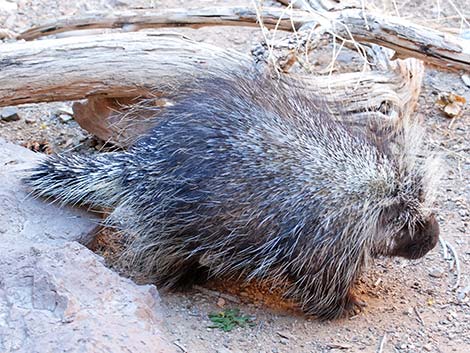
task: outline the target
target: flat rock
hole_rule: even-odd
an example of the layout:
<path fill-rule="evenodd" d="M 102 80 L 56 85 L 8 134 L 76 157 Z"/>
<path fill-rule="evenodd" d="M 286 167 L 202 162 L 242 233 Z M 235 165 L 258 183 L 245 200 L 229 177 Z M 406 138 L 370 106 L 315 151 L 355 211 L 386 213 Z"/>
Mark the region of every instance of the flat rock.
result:
<path fill-rule="evenodd" d="M 65 124 L 73 120 L 73 117 L 71 115 L 65 114 L 61 114 L 58 116 L 58 120 L 62 123 Z"/>
<path fill-rule="evenodd" d="M 0 110 L 0 116 L 1 120 L 7 122 L 16 121 L 20 120 L 20 115 L 19 117 L 18 109 L 15 107 L 7 107 Z"/>
<path fill-rule="evenodd" d="M 68 242 L 58 246 L 47 244 L 34 245 L 26 243 L 0 243 L 0 334 L 0 352 L 50 353 L 61 352 L 157 352 L 161 353 L 174 352 L 175 348 L 169 344 L 161 330 L 163 324 L 160 320 L 163 315 L 157 290 L 153 285 L 139 286 L 115 273 L 104 266 L 100 257 L 76 242 Z"/>
<path fill-rule="evenodd" d="M 43 156 L 27 149 L 13 144 L 0 139 L 0 238 L 4 241 L 9 238 L 19 241 L 28 240 L 36 242 L 54 242 L 58 240 L 69 241 L 78 241 L 85 244 L 90 241 L 99 221 L 97 217 L 90 213 L 80 209 L 67 207 L 62 207 L 29 197 L 27 190 L 20 180 L 24 170 L 31 167 Z"/>

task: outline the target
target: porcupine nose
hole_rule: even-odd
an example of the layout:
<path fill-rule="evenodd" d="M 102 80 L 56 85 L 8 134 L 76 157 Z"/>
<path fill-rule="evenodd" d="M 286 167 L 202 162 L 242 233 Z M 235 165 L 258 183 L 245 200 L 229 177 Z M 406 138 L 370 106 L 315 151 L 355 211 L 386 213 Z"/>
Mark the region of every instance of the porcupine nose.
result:
<path fill-rule="evenodd" d="M 432 214 L 421 227 L 418 228 L 414 236 L 415 241 L 407 250 L 408 256 L 404 256 L 410 259 L 418 259 L 426 254 L 435 247 L 439 239 L 440 230 L 439 225 L 434 214 Z"/>

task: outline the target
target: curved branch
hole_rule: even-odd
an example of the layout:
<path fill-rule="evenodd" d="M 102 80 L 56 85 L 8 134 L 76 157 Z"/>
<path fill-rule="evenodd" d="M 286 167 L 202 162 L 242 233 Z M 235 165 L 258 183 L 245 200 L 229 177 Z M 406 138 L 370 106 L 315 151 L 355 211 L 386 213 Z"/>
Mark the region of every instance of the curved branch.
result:
<path fill-rule="evenodd" d="M 143 28 L 186 27 L 199 28 L 205 26 L 223 25 L 236 26 L 258 26 L 258 15 L 256 9 L 249 7 L 220 7 L 214 7 L 191 9 L 138 9 L 121 12 L 94 12 L 79 18 L 64 17 L 27 30 L 19 35 L 18 39 L 30 40 L 49 35 L 78 30 L 113 28 L 123 28 L 135 31 Z M 269 28 L 276 28 L 288 31 L 299 28 L 306 23 L 313 20 L 307 12 L 296 10 L 285 10 L 281 8 L 263 8 L 259 9 L 260 15 L 263 19 L 263 24 Z"/>
<path fill-rule="evenodd" d="M 120 144 L 127 144 L 140 130 L 138 124 L 146 124 L 144 115 L 132 120 L 112 115 L 126 104 L 137 102 L 139 98 L 158 95 L 165 96 L 165 91 L 174 90 L 197 77 L 209 73 L 247 72 L 254 69 L 251 58 L 240 53 L 193 41 L 181 35 L 148 33 L 118 33 L 96 36 L 84 36 L 29 42 L 4 43 L 0 52 L 0 106 L 90 98 L 87 103 L 74 105 L 76 119 L 82 127 L 101 138 Z M 399 117 L 403 116 L 409 107 L 413 108 L 418 93 L 422 67 L 418 61 L 409 59 L 393 70 L 343 74 L 319 77 L 290 75 L 289 84 L 294 84 L 331 100 L 333 109 L 340 108 L 342 113 L 349 114 L 354 124 L 363 123 L 364 111 L 377 111 L 384 104 Z M 407 64 L 417 64 L 417 68 Z M 335 102 L 342 102 L 341 107 Z"/>
<path fill-rule="evenodd" d="M 398 17 L 390 17 L 372 12 L 365 13 L 360 9 L 346 9 L 341 11 L 319 12 L 290 9 L 268 8 L 262 7 L 259 12 L 265 26 L 289 31 L 320 25 L 332 34 L 345 40 L 378 44 L 396 51 L 396 57 L 403 58 L 413 57 L 422 60 L 427 63 L 446 68 L 470 70 L 470 41 L 456 36 L 422 26 Z M 81 29 L 112 28 L 123 28 L 127 30 L 135 30 L 143 28 L 155 28 L 181 26 L 198 27 L 212 25 L 232 25 L 257 26 L 258 17 L 254 9 L 247 7 L 219 7 L 215 8 L 158 10 L 144 9 L 111 14 L 105 13 L 95 13 L 78 19 L 61 19 L 29 30 L 19 35 L 20 39 L 33 39 L 41 36 Z"/>

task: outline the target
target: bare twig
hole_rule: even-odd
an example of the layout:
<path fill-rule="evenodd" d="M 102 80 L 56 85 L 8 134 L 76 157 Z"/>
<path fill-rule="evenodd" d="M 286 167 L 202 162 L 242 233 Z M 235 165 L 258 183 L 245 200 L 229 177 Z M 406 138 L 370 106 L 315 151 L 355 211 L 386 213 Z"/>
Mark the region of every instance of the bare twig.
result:
<path fill-rule="evenodd" d="M 418 320 L 422 326 L 424 326 L 424 322 L 419 312 L 416 307 L 413 307 L 413 309 L 418 319 Z"/>
<path fill-rule="evenodd" d="M 383 353 L 383 350 L 387 339 L 387 335 L 385 334 L 384 334 L 380 342 L 379 347 L 377 351 L 377 353 Z"/>
<path fill-rule="evenodd" d="M 240 304 L 240 299 L 234 296 L 216 291 L 208 289 L 198 285 L 194 285 L 193 287 L 199 291 L 209 296 L 216 298 L 222 298 L 228 301 L 238 304 Z"/>
<path fill-rule="evenodd" d="M 454 246 L 448 242 L 446 242 L 447 246 L 451 251 L 455 260 L 456 276 L 456 281 L 453 287 L 452 288 L 453 290 L 457 289 L 460 285 L 461 277 L 461 270 L 459 258 L 456 250 Z"/>
<path fill-rule="evenodd" d="M 454 285 L 452 286 L 452 290 L 456 290 L 460 286 L 461 278 L 461 268 L 459 259 L 458 254 L 455 248 L 455 247 L 445 240 L 441 238 L 439 240 L 443 249 L 443 255 L 445 260 L 454 259 L 455 263 L 456 277 L 456 281 Z M 452 255 L 452 257 L 448 255 L 447 249 L 449 249 Z"/>
<path fill-rule="evenodd" d="M 173 344 L 179 348 L 183 353 L 187 353 L 189 351 L 186 348 L 177 341 L 174 341 Z"/>
<path fill-rule="evenodd" d="M 439 241 L 441 245 L 443 252 L 443 257 L 446 261 L 447 260 L 449 259 L 447 245 L 445 240 L 441 237 L 439 237 Z"/>

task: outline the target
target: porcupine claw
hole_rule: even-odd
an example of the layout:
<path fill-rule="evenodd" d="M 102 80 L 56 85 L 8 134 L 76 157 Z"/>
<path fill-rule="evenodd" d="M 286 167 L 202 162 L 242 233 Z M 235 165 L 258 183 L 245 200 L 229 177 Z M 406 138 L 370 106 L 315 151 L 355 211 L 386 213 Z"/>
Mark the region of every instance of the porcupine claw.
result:
<path fill-rule="evenodd" d="M 349 316 L 349 317 L 357 315 L 362 312 L 365 307 L 367 307 L 367 303 L 358 298 L 357 296 L 350 292 L 348 295 L 346 306 L 345 305 L 344 312 L 345 316 Z"/>

